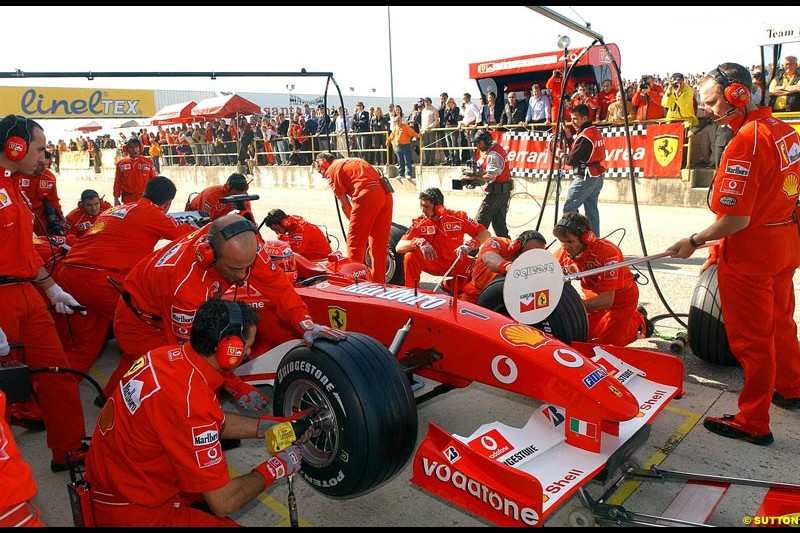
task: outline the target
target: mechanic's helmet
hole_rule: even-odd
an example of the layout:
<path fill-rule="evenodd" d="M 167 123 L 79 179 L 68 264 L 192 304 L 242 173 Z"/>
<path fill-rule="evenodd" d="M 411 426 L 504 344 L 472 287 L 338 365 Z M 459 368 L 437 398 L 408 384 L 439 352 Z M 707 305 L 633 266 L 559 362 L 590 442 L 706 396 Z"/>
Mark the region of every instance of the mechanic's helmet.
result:
<path fill-rule="evenodd" d="M 480 129 L 475 131 L 471 140 L 472 144 L 476 144 L 479 141 L 484 141 L 487 147 L 491 145 L 494 141 L 491 135 L 488 130 L 484 129 Z"/>
<path fill-rule="evenodd" d="M 272 240 L 265 241 L 264 245 L 269 256 L 284 272 L 291 283 L 295 282 L 298 276 L 296 266 L 296 261 L 292 250 L 288 243 L 281 241 Z"/>

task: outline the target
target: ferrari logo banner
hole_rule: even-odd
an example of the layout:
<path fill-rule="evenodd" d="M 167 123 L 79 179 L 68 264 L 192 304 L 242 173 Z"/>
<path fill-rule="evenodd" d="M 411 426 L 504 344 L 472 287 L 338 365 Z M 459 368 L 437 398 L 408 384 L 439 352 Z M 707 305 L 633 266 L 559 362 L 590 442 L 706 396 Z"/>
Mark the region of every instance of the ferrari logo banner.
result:
<path fill-rule="evenodd" d="M 634 175 L 638 177 L 669 177 L 680 178 L 684 143 L 684 128 L 682 123 L 637 124 L 630 126 L 631 152 Z M 492 134 L 507 151 L 508 159 L 513 177 L 524 178 L 547 178 L 551 167 L 551 134 L 547 132 L 503 132 L 497 131 Z M 630 175 L 631 164 L 626 137 L 625 128 L 621 126 L 600 125 L 599 128 L 604 137 L 605 149 L 605 158 L 602 164 L 606 169 L 606 177 L 625 177 Z M 565 166 L 563 171 L 570 172 L 572 168 Z"/>

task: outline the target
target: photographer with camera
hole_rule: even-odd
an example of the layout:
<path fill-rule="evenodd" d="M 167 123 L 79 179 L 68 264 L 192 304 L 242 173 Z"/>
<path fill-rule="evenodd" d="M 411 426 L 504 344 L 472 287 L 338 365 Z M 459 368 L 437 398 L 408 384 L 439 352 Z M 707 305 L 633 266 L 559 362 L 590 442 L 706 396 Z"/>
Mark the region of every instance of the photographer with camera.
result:
<path fill-rule="evenodd" d="M 641 80 L 631 100 L 632 105 L 636 108 L 636 120 L 640 121 L 661 119 L 664 118 L 665 112 L 661 102 L 664 92 L 663 86 L 656 82 L 652 75 L 644 75 Z"/>
<path fill-rule="evenodd" d="M 694 89 L 689 85 L 685 83 L 683 74 L 679 73 L 674 73 L 671 77 L 669 88 L 665 92 L 662 98 L 661 104 L 666 109 L 666 118 L 669 120 L 683 120 L 686 127 L 691 128 L 697 125 L 698 121 L 695 111 L 695 107 Z"/>
<path fill-rule="evenodd" d="M 485 195 L 475 219 L 488 229 L 490 225 L 494 228 L 495 236 L 509 238 L 509 234 L 506 219 L 513 187 L 505 149 L 496 142 L 488 130 L 480 129 L 473 134 L 472 142 L 476 147 L 476 160 L 471 162 L 471 168 L 462 170 L 464 177 L 460 180 L 469 188 L 485 184 Z"/>
<path fill-rule="evenodd" d="M 563 68 L 555 68 L 546 83 L 546 87 L 550 92 L 552 104 L 551 119 L 554 123 L 558 121 L 559 114 L 559 109 L 562 99 L 562 88 L 564 96 L 572 95 L 575 83 L 573 79 L 566 79 L 566 87 L 564 87 L 564 72 Z M 565 98 L 565 103 L 566 107 L 564 115 L 565 120 L 568 115 L 570 103 L 569 98 Z"/>

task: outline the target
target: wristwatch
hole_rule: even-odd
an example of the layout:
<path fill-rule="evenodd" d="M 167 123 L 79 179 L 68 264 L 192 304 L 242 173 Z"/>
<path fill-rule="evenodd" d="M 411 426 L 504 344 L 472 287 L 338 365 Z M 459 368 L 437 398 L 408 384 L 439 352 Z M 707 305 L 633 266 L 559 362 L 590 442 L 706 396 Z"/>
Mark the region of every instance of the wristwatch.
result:
<path fill-rule="evenodd" d="M 697 234 L 696 232 L 689 237 L 689 242 L 692 247 L 697 248 L 701 246 L 706 243 L 698 243 L 694 238 Z"/>

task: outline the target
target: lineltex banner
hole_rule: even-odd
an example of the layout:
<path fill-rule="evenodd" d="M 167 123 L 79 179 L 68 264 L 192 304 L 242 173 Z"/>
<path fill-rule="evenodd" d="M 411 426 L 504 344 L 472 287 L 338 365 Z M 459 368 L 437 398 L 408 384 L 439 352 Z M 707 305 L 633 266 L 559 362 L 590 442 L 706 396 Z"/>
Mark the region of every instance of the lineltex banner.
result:
<path fill-rule="evenodd" d="M 684 146 L 684 127 L 682 123 L 638 123 L 630 126 L 631 150 L 635 177 L 680 178 Z M 551 165 L 551 132 L 529 131 L 517 131 L 505 132 L 495 129 L 491 134 L 507 151 L 513 177 L 526 178 L 547 178 Z M 605 177 L 630 177 L 629 155 L 624 126 L 608 126 L 598 125 L 604 137 L 605 147 Z"/>

